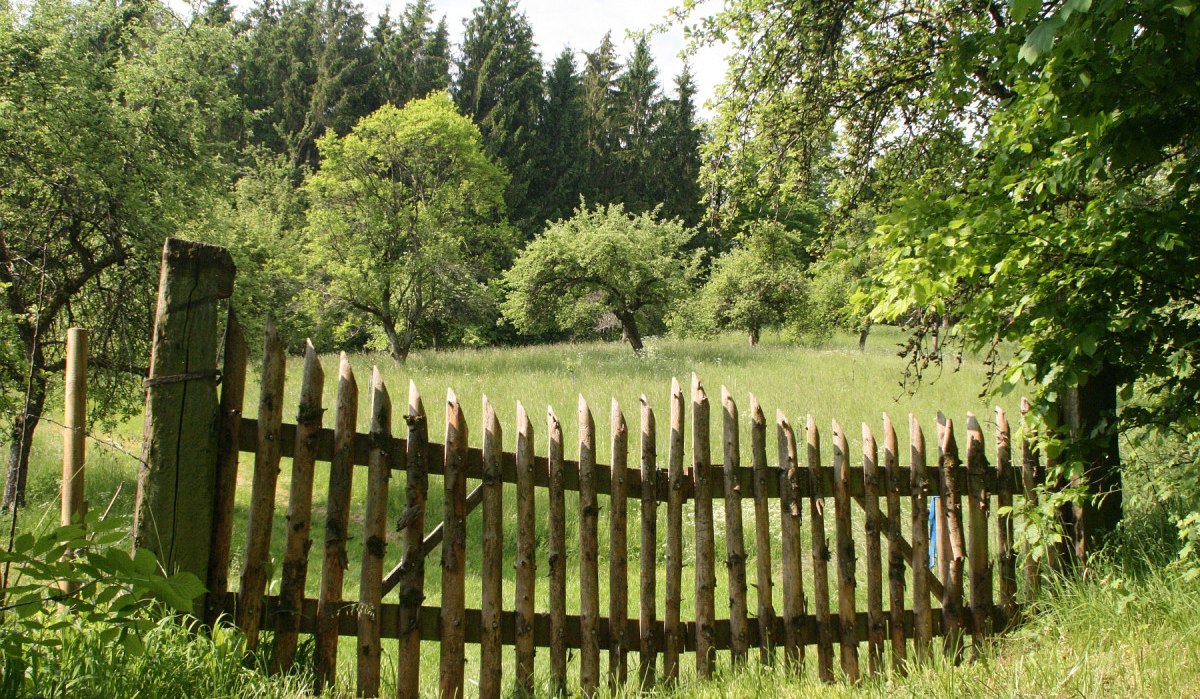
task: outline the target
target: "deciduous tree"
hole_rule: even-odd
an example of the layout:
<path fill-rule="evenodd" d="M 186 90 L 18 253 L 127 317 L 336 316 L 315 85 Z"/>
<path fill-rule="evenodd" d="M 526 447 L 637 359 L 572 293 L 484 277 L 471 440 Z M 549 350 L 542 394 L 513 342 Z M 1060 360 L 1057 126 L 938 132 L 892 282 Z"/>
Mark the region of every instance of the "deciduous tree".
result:
<path fill-rule="evenodd" d="M 1010 98 L 991 115 L 970 163 L 933 169 L 900 200 L 872 242 L 886 258 L 860 302 L 878 319 L 919 318 L 910 352 L 919 362 L 928 350 L 921 337 L 944 314 L 953 314 L 955 336 L 969 347 L 986 349 L 999 361 L 1005 386 L 1023 382 L 1073 411 L 1079 449 L 1067 454 L 1068 476 L 1086 476 L 1091 496 L 1076 514 L 1098 538 L 1112 531 L 1122 513 L 1117 427 L 1139 425 L 1188 434 L 1198 425 L 1200 326 L 1200 225 L 1196 216 L 1200 184 L 1200 15 L 1190 5 L 1152 0 L 1118 2 L 1012 2 L 989 69 L 1006 83 Z M 1149 403 L 1118 412 L 1118 394 L 1131 398 L 1135 384 L 1144 388 Z"/>
<path fill-rule="evenodd" d="M 328 297 L 372 318 L 385 335 L 390 352 L 397 361 L 404 361 L 416 341 L 431 340 L 431 326 L 467 317 L 482 303 L 485 290 L 482 280 L 511 255 L 512 237 L 504 221 L 504 191 L 508 177 L 485 155 L 479 130 L 469 119 L 459 114 L 445 92 L 409 102 L 402 110 L 388 104 L 363 119 L 344 137 L 328 134 L 319 141 L 323 166 L 304 183 L 309 199 L 310 263 L 321 274 Z"/>
<path fill-rule="evenodd" d="M 552 223 L 520 255 L 513 267 L 504 274 L 509 293 L 503 307 L 505 316 L 524 332 L 551 328 L 569 328 L 595 323 L 607 314 L 613 316 L 636 354 L 643 350 L 642 330 L 648 322 L 658 322 L 672 304 L 686 294 L 699 268 L 699 254 L 683 252 L 693 233 L 677 220 L 658 220 L 656 212 L 629 214 L 620 203 L 588 209 L 582 204 L 572 218 Z"/>
<path fill-rule="evenodd" d="M 802 241 L 778 224 L 762 222 L 740 235 L 734 249 L 714 260 L 709 278 L 698 297 L 702 311 L 716 328 L 737 330 L 747 333 L 751 346 L 757 345 L 764 329 L 781 326 L 803 313 L 807 299 L 805 276 L 806 255 Z"/>
<path fill-rule="evenodd" d="M 3 506 L 22 503 L 31 441 L 42 414 L 53 372 L 61 369 L 65 329 L 75 323 L 91 329 L 93 408 L 93 416 L 132 397 L 131 376 L 146 363 L 157 263 L 164 238 L 174 233 L 206 202 L 225 174 L 216 132 L 235 107 L 224 72 L 232 62 L 227 28 L 196 19 L 186 24 L 158 2 L 126 4 L 39 0 L 23 8 L 0 4 L 0 237 L 0 398 L 7 409 L 9 455 Z"/>

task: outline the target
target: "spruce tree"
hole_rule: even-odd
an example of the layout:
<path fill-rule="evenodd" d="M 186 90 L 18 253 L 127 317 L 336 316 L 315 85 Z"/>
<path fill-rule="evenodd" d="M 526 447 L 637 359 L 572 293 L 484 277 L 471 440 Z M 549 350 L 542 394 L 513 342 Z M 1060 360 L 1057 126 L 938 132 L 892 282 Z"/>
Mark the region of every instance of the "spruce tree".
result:
<path fill-rule="evenodd" d="M 372 37 L 371 47 L 375 62 L 375 73 L 369 102 L 375 107 L 388 103 L 401 107 L 410 100 L 424 97 L 434 91 L 447 89 L 449 82 L 449 47 L 448 32 L 444 18 L 435 26 L 433 20 L 432 9 L 428 0 L 417 0 L 406 6 L 399 20 L 392 20 L 386 10 L 379 20 Z"/>
<path fill-rule="evenodd" d="M 576 67 L 573 52 L 566 47 L 557 57 L 546 77 L 546 95 L 539 123 L 539 163 L 536 185 L 540 206 L 540 220 L 551 221 L 570 217 L 578 205 L 580 195 L 585 193 L 587 176 L 587 147 L 585 143 L 582 81 Z"/>
<path fill-rule="evenodd" d="M 584 192 L 589 204 L 608 204 L 620 201 L 620 172 L 617 160 L 620 143 L 617 137 L 618 89 L 616 82 L 620 67 L 610 33 L 606 33 L 600 45 L 595 51 L 586 53 L 583 81 L 583 94 L 585 126 L 585 140 L 587 148 L 588 191 Z"/>
<path fill-rule="evenodd" d="M 700 150 L 702 135 L 696 120 L 696 109 L 694 101 L 696 90 L 689 66 L 685 64 L 682 71 L 675 81 L 676 89 L 674 98 L 666 100 L 662 107 L 662 121 L 657 127 L 654 140 L 657 155 L 652 159 L 656 169 L 661 168 L 653 180 L 663 184 L 659 191 L 665 217 L 682 219 L 687 226 L 698 226 L 704 214 L 699 176 L 702 164 Z M 705 242 L 704 232 L 696 236 L 695 242 Z"/>
<path fill-rule="evenodd" d="M 236 89 L 255 121 L 247 140 L 251 144 L 264 146 L 274 152 L 287 154 L 294 167 L 317 165 L 315 142 L 328 128 L 344 134 L 360 116 L 370 111 L 371 103 L 367 96 L 374 63 L 366 39 L 366 21 L 359 6 L 347 0 L 305 0 L 278 2 L 262 0 L 251 9 L 244 23 L 242 51 Z"/>
<path fill-rule="evenodd" d="M 538 114 L 542 96 L 542 65 L 533 40 L 532 28 L 513 0 L 484 0 L 467 22 L 458 67 L 458 83 L 454 92 L 459 110 L 473 118 L 480 128 L 487 151 L 505 166 L 512 178 L 506 193 L 506 201 L 512 222 L 528 236 L 541 227 L 536 212 L 538 205 L 530 191 L 535 165 Z"/>
<path fill-rule="evenodd" d="M 204 23 L 211 26 L 219 26 L 224 27 L 233 24 L 233 4 L 228 0 L 207 0 L 200 6 L 199 15 Z"/>
<path fill-rule="evenodd" d="M 422 37 L 421 49 L 415 62 L 414 79 L 414 86 L 411 92 L 413 98 L 424 98 L 432 92 L 448 90 L 451 83 L 450 69 L 451 57 L 451 49 L 447 21 L 444 14 L 432 31 L 426 31 Z"/>
<path fill-rule="evenodd" d="M 664 170 L 655 164 L 654 142 L 659 130 L 661 99 L 657 77 L 657 73 L 647 40 L 642 36 L 636 43 L 632 54 L 624 70 L 617 79 L 617 112 L 615 121 L 616 133 L 620 146 L 616 159 L 623 177 L 617 181 L 620 198 L 632 214 L 651 210 L 662 201 L 663 195 L 677 174 L 670 169 Z"/>

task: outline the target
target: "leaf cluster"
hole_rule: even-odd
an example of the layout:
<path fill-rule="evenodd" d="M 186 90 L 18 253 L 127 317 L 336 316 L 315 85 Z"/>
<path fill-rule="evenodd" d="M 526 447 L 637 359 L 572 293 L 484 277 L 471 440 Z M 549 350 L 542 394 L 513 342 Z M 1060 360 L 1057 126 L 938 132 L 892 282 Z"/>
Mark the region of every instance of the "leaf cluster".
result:
<path fill-rule="evenodd" d="M 50 654 L 63 643 L 62 631 L 84 625 L 97 627 L 103 643 L 120 645 L 129 653 L 143 653 L 142 635 L 154 626 L 156 610 L 161 608 L 190 613 L 193 600 L 205 591 L 203 585 L 192 573 L 163 574 L 153 553 L 143 547 L 131 556 L 123 544 L 128 538 L 127 523 L 117 518 L 105 520 L 92 516 L 77 525 L 60 526 L 42 534 L 24 533 L 16 537 L 10 550 L 0 551 L 0 563 L 6 570 L 8 584 L 0 598 L 0 649 L 7 663 L 6 674 Z"/>
<path fill-rule="evenodd" d="M 623 322 L 653 322 L 686 294 L 699 269 L 699 252 L 684 252 L 693 232 L 677 220 L 658 220 L 654 213 L 630 214 L 619 204 L 589 208 L 582 203 L 572 218 L 555 222 L 528 245 L 504 276 L 509 293 L 502 307 L 505 316 L 521 331 L 532 332 L 549 328 L 586 328 L 610 313 Z"/>
<path fill-rule="evenodd" d="M 478 127 L 459 114 L 445 92 L 398 107 L 386 105 L 362 120 L 344 138 L 330 132 L 318 142 L 324 164 L 305 180 L 304 190 L 309 202 L 307 217 L 307 264 L 319 273 L 328 296 L 351 309 L 372 316 L 387 334 L 394 355 L 400 360 L 420 335 L 435 331 L 430 322 L 451 323 L 472 313 L 486 298 L 485 280 L 512 259 L 513 237 L 504 217 L 504 192 L 509 176 L 484 153 Z"/>

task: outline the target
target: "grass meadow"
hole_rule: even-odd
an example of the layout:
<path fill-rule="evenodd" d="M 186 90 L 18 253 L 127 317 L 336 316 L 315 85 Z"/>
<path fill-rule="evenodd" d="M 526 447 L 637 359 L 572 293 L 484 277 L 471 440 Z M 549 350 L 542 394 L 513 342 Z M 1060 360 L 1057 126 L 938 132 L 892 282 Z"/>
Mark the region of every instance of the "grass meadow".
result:
<path fill-rule="evenodd" d="M 975 412 L 983 423 L 992 460 L 995 400 L 979 397 L 988 377 L 982 362 L 967 356 L 958 367 L 928 373 L 911 394 L 901 384 L 906 362 L 897 355 L 900 332 L 885 327 L 874 331 L 864 353 L 857 350 L 856 337 L 837 335 L 818 345 L 802 346 L 769 336 L 753 349 L 738 335 L 710 341 L 650 339 L 645 357 L 635 357 L 625 344 L 599 343 L 417 353 L 401 366 L 382 353 L 351 356 L 359 387 L 359 430 L 365 432 L 369 418 L 369 383 L 372 367 L 379 367 L 394 404 L 393 434 L 401 436 L 409 380 L 422 392 L 432 442 L 444 438 L 445 394 L 452 387 L 464 406 L 473 447 L 480 445 L 483 395 L 492 400 L 504 430 L 504 449 L 514 449 L 516 403 L 521 400 L 533 420 L 537 454 L 546 453 L 545 409 L 551 405 L 561 420 L 568 459 L 577 457 L 576 403 L 581 394 L 590 404 L 596 424 L 598 461 L 609 462 L 609 401 L 619 402 L 629 423 L 631 465 L 636 465 L 639 397 L 644 394 L 657 413 L 659 466 L 666 467 L 669 382 L 676 376 L 686 391 L 693 371 L 709 393 L 715 463 L 720 461 L 720 391 L 725 385 L 738 403 L 744 465 L 749 463 L 749 392 L 757 396 L 770 423 L 779 409 L 798 427 L 810 413 L 822 431 L 824 463 L 830 459 L 830 422 L 836 419 L 844 426 L 854 464 L 861 463 L 861 423 L 868 423 L 882 442 L 882 414 L 888 413 L 899 428 L 901 462 L 908 464 L 907 414 L 914 413 L 924 425 L 931 450 L 934 416 L 940 410 L 955 420 L 962 445 L 966 413 Z M 1122 695 L 1183 696 L 1199 685 L 1200 615 L 1196 583 L 1178 584 L 1157 573 L 1131 578 L 1115 563 L 1107 580 L 1050 585 L 1042 617 L 997 642 L 977 662 L 956 669 L 937 661 L 902 678 L 891 675 L 855 686 L 826 687 L 815 682 L 813 660 L 802 677 L 754 664 L 734 672 L 723 652 L 717 680 L 702 684 L 689 675 L 691 657 L 684 656 L 684 681 L 663 695 L 695 696 L 881 696 L 885 695 L 1073 696 Z M 127 454 L 140 451 L 140 422 L 136 418 L 89 446 L 87 491 L 91 509 L 112 505 L 113 516 L 131 517 L 138 462 Z M 36 439 L 23 529 L 50 525 L 56 518 L 60 451 L 57 431 L 45 426 Z M 328 465 L 317 464 L 307 596 L 317 596 Z M 241 455 L 231 582 L 236 587 L 247 518 L 253 455 Z M 356 469 L 345 598 L 356 599 L 361 540 L 352 533 L 362 517 L 365 469 Z M 505 486 L 505 608 L 511 609 L 515 595 L 515 488 Z M 567 492 L 568 614 L 578 614 L 576 496 Z M 478 510 L 468 518 L 467 606 L 479 607 L 480 519 Z M 629 501 L 629 608 L 634 615 L 638 607 L 639 507 L 635 497 Z M 546 611 L 546 492 L 538 489 L 537 611 Z M 683 619 L 692 617 L 691 506 L 684 505 Z M 282 556 L 290 465 L 285 458 L 279 480 L 272 550 Z M 303 359 L 294 357 L 287 366 L 285 421 L 294 421 Z M 1170 590 L 1170 603 L 1123 603 L 1117 616 L 1114 599 L 1124 599 L 1139 585 Z M 353 696 L 353 643 L 348 637 L 341 643 L 338 693 Z M 324 356 L 326 427 L 331 425 L 336 388 L 338 356 Z M 421 672 L 430 695 L 436 692 L 438 644 L 424 643 Z M 658 610 L 664 609 L 665 507 L 659 505 Z M 426 604 L 438 604 L 440 550 L 426 564 Z M 404 474 L 394 473 L 389 488 L 389 522 L 404 510 Z M 252 351 L 245 413 L 257 414 L 259 357 Z M 441 518 L 441 478 L 431 478 L 427 529 Z M 749 580 L 754 580 L 752 501 L 744 500 Z M 384 695 L 394 683 L 394 641 L 384 642 Z M 717 565 L 717 616 L 726 615 L 726 571 Z M 468 644 L 467 693 L 472 696 L 479 648 Z M 811 595 L 811 564 L 806 520 L 802 543 L 806 588 Z M 600 497 L 600 551 L 607 550 L 608 530 L 605 495 Z M 724 560 L 723 512 L 716 501 L 717 559 Z M 600 555 L 601 611 L 607 610 L 607 559 Z M 278 696 L 297 696 L 303 683 L 294 679 L 277 684 Z M 391 535 L 386 567 L 399 562 L 399 535 Z M 540 686 L 548 686 L 547 653 L 538 650 Z M 1016 425 L 1017 394 L 999 398 Z M 775 462 L 775 429 L 768 425 L 768 460 Z M 865 565 L 859 564 L 860 610 L 865 604 Z M 1119 620 L 1136 609 L 1144 623 L 1126 624 Z M 506 677 L 511 681 L 512 649 L 505 656 Z M 1176 672 L 1168 658 L 1191 659 Z M 748 599 L 751 612 L 757 607 L 753 584 Z M 571 657 L 569 673 L 577 676 L 578 658 Z M 862 518 L 858 510 L 855 528 L 861 540 Z M 636 676 L 636 653 L 630 658 L 631 676 Z"/>

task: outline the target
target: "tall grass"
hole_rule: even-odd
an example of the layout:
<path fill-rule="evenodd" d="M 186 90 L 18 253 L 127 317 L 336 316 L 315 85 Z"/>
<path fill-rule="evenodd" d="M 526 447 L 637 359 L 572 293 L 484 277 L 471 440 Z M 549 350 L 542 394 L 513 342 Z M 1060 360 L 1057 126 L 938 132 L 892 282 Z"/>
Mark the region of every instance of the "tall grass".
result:
<path fill-rule="evenodd" d="M 143 639 L 145 650 L 131 653 L 111 639 L 111 627 L 80 623 L 52 632 L 61 645 L 25 668 L 16 668 L 7 658 L 3 668 L 9 675 L 0 677 L 0 696 L 54 699 L 111 699 L 117 697 L 137 697 L 143 699 L 177 699 L 184 698 L 231 699 L 238 698 L 287 699 L 309 696 L 311 678 L 302 673 L 272 678 L 243 665 L 244 643 L 239 634 L 228 628 L 219 629 L 212 635 L 200 634 L 173 618 L 162 618 Z M 23 677 L 12 677 L 14 671 L 23 673 Z"/>
<path fill-rule="evenodd" d="M 1035 615 L 1023 626 L 994 640 L 976 660 L 956 667 L 939 656 L 930 664 L 911 668 L 905 677 L 890 673 L 855 686 L 842 683 L 829 687 L 816 680 L 810 667 L 803 676 L 754 663 L 741 670 L 724 672 L 707 684 L 690 677 L 663 697 L 769 697 L 784 699 L 840 697 L 891 699 L 904 697 L 1200 697 L 1200 582 L 1142 560 L 1127 559 L 1099 564 L 1086 579 L 1057 580 L 1049 585 Z"/>

